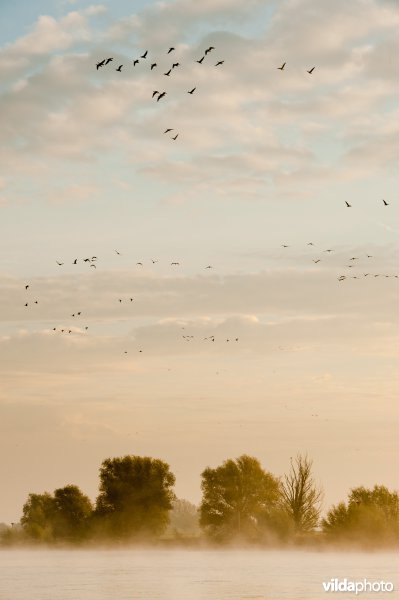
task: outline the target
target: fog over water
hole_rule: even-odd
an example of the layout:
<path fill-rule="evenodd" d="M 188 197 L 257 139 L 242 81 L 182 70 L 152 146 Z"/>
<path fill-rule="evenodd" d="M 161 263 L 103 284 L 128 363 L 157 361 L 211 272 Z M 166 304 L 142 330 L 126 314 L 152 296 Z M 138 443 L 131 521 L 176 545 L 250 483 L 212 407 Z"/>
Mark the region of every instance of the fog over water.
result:
<path fill-rule="evenodd" d="M 374 553 L 236 550 L 191 550 L 134 549 L 130 550 L 85 550 L 77 551 L 59 550 L 47 551 L 17 550 L 0 552 L 0 600 L 150 600 L 318 600 L 326 595 L 321 584 L 334 578 L 353 580 L 385 581 L 393 582 L 396 589 L 391 593 L 361 593 L 360 598 L 399 598 L 399 553 Z M 355 593 L 344 593 L 345 598 L 355 598 Z"/>

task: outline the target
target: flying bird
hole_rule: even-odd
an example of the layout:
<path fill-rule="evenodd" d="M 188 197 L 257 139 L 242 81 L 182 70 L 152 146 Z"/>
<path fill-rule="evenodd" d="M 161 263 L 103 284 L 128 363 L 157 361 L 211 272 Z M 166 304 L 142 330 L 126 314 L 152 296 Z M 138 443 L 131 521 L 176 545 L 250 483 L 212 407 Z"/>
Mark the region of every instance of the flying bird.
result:
<path fill-rule="evenodd" d="M 119 66 L 116 70 L 116 71 L 121 72 L 123 65 L 119 65 Z"/>
<path fill-rule="evenodd" d="M 316 264 L 320 262 L 322 260 L 320 259 L 316 259 L 318 260 L 314 260 L 312 261 Z"/>
<path fill-rule="evenodd" d="M 290 246 L 286 245 L 283 244 L 282 246 L 283 248 L 287 248 Z"/>
<path fill-rule="evenodd" d="M 157 99 L 157 102 L 161 99 L 166 95 L 166 92 L 161 92 L 163 93 L 160 93 Z"/>
<path fill-rule="evenodd" d="M 118 251 L 116 250 L 114 251 L 118 254 L 116 255 L 120 255 L 122 254 Z"/>
<path fill-rule="evenodd" d="M 167 128 L 164 132 L 164 134 L 169 133 L 167 132 L 173 131 L 173 128 Z"/>
<path fill-rule="evenodd" d="M 150 68 L 151 68 L 152 71 L 157 65 L 157 63 L 152 63 Z"/>
<path fill-rule="evenodd" d="M 215 49 L 215 48 L 211 46 L 212 47 L 207 48 L 205 51 L 205 55 L 206 55 L 210 52 Z"/>
<path fill-rule="evenodd" d="M 174 265 L 178 266 L 181 264 L 178 262 L 172 262 L 171 265 L 173 266 Z"/>
<path fill-rule="evenodd" d="M 281 70 L 283 71 L 286 65 L 286 62 L 284 62 L 281 66 L 276 69 Z"/>
<path fill-rule="evenodd" d="M 168 72 L 164 73 L 165 76 L 170 76 L 171 70 L 172 70 L 171 68 Z"/>
<path fill-rule="evenodd" d="M 382 200 L 384 205 L 387 206 L 390 204 L 388 203 L 383 199 L 384 200 Z"/>
<path fill-rule="evenodd" d="M 107 64 L 108 66 L 109 62 L 113 61 L 113 60 L 112 56 L 111 58 L 108 58 L 105 63 L 106 66 Z"/>
<path fill-rule="evenodd" d="M 178 63 L 173 63 L 172 65 L 172 69 L 176 68 L 176 67 L 180 66 L 180 63 L 176 62 Z"/>
<path fill-rule="evenodd" d="M 312 67 L 311 69 L 307 71 L 308 74 L 312 74 L 315 68 L 316 67 Z"/>
<path fill-rule="evenodd" d="M 133 62 L 133 66 L 136 66 L 136 64 L 139 64 L 139 60 L 137 59 L 136 58 Z"/>
<path fill-rule="evenodd" d="M 193 94 L 196 89 L 196 87 L 195 87 L 189 91 L 188 92 L 189 94 Z"/>
<path fill-rule="evenodd" d="M 220 61 L 218 61 L 215 65 L 216 67 L 220 65 L 223 65 L 224 64 L 224 60 Z"/>
<path fill-rule="evenodd" d="M 96 66 L 97 70 L 105 64 L 105 59 L 100 62 L 96 64 Z"/>
<path fill-rule="evenodd" d="M 333 251 L 333 249 L 327 249 L 325 250 L 324 251 L 324 252 L 328 252 L 329 253 Z"/>
<path fill-rule="evenodd" d="M 205 57 L 204 55 L 201 59 L 196 61 L 197 63 L 202 64 Z"/>
<path fill-rule="evenodd" d="M 141 262 L 137 262 L 136 265 L 143 266 L 143 263 Z"/>
<path fill-rule="evenodd" d="M 155 91 L 157 90 L 153 91 L 152 96 L 153 99 L 155 95 L 160 93 L 158 92 L 160 91 Z"/>
<path fill-rule="evenodd" d="M 174 47 L 170 47 L 167 53 L 168 54 L 169 54 L 176 49 Z"/>
<path fill-rule="evenodd" d="M 350 205 L 346 200 L 345 203 L 347 207 L 352 207 L 352 205 Z"/>
<path fill-rule="evenodd" d="M 310 242 L 306 245 L 313 246 L 314 246 L 314 243 L 312 242 Z"/>
<path fill-rule="evenodd" d="M 142 56 L 141 57 L 141 58 L 146 59 L 148 53 L 147 49 Z"/>
<path fill-rule="evenodd" d="M 152 263 L 154 264 L 158 262 L 158 260 L 151 259 Z"/>
<path fill-rule="evenodd" d="M 76 258 L 73 262 L 74 266 L 75 265 L 77 264 L 77 260 Z"/>
<path fill-rule="evenodd" d="M 59 263 L 61 262 L 56 261 L 57 265 L 61 266 L 65 264 L 63 263 Z"/>
<path fill-rule="evenodd" d="M 170 139 L 176 140 L 179 134 L 176 134 L 175 136 Z"/>
<path fill-rule="evenodd" d="M 29 287 L 29 285 L 25 285 L 25 286 L 26 291 Z"/>
<path fill-rule="evenodd" d="M 90 267 L 97 268 L 95 264 L 90 264 Z"/>
<path fill-rule="evenodd" d="M 205 267 L 205 269 L 209 269 L 214 268 L 210 265 L 209 265 Z"/>

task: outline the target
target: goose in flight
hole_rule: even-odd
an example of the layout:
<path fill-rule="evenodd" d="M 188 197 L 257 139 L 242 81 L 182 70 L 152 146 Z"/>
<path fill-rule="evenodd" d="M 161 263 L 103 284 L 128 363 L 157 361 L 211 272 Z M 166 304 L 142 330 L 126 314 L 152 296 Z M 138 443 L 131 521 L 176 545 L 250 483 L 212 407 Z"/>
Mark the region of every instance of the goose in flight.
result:
<path fill-rule="evenodd" d="M 146 59 L 148 53 L 147 49 L 142 56 L 141 57 L 141 58 Z"/>
<path fill-rule="evenodd" d="M 195 87 L 189 91 L 187 92 L 192 95 L 196 89 L 196 87 Z"/>
<path fill-rule="evenodd" d="M 151 72 L 156 66 L 157 68 L 157 63 L 155 63 L 151 64 L 151 68 L 150 66 Z"/>
<path fill-rule="evenodd" d="M 216 67 L 224 64 L 224 60 L 220 60 L 222 61 L 218 61 L 215 65 Z"/>
<path fill-rule="evenodd" d="M 143 263 L 141 262 L 137 262 L 136 265 L 141 266 L 143 266 Z"/>
<path fill-rule="evenodd" d="M 57 265 L 61 266 L 65 264 L 63 262 L 61 263 L 57 261 L 56 260 Z"/>
<path fill-rule="evenodd" d="M 139 64 L 139 60 L 137 59 L 136 58 L 133 62 L 133 66 L 136 66 L 136 64 Z"/>
<path fill-rule="evenodd" d="M 316 264 L 320 262 L 322 260 L 320 259 L 316 259 L 318 260 L 314 260 L 312 261 Z"/>
<path fill-rule="evenodd" d="M 108 65 L 112 60 L 113 62 L 113 60 L 112 56 L 111 58 L 107 58 L 107 61 L 106 59 L 105 65 Z"/>
<path fill-rule="evenodd" d="M 172 262 L 171 265 L 174 266 L 178 266 L 181 264 L 178 262 Z"/>
<path fill-rule="evenodd" d="M 77 260 L 76 258 L 73 262 L 74 266 L 75 265 L 77 264 Z"/>
<path fill-rule="evenodd" d="M 26 286 L 25 284 L 25 286 L 26 291 L 29 287 L 28 283 Z"/>
<path fill-rule="evenodd" d="M 205 57 L 204 55 L 201 59 L 196 61 L 197 63 L 202 64 Z"/>
<path fill-rule="evenodd" d="M 121 255 L 121 253 L 119 251 L 115 250 L 115 251 L 117 255 Z"/>
<path fill-rule="evenodd" d="M 283 71 L 286 65 L 286 62 L 284 62 L 281 66 L 276 69 Z"/>
<path fill-rule="evenodd" d="M 316 67 L 312 67 L 311 69 L 306 72 L 311 75 L 313 72 L 315 68 Z"/>
<path fill-rule="evenodd" d="M 205 55 L 206 55 L 210 52 L 215 49 L 215 48 L 211 46 L 205 50 Z"/>
<path fill-rule="evenodd" d="M 168 54 L 169 54 L 176 49 L 174 47 L 170 47 L 167 53 Z"/>
<path fill-rule="evenodd" d="M 389 206 L 389 202 L 388 204 L 384 199 L 382 200 L 384 205 L 387 206 Z"/>
<path fill-rule="evenodd" d="M 166 92 L 163 92 L 158 95 L 157 102 L 161 99 L 166 95 Z"/>
<path fill-rule="evenodd" d="M 119 66 L 116 70 L 116 71 L 121 72 L 123 65 L 119 65 Z"/>
<path fill-rule="evenodd" d="M 178 63 L 173 63 L 172 65 L 172 69 L 173 69 L 180 66 L 180 63 L 176 62 Z"/>
<path fill-rule="evenodd" d="M 153 99 L 155 95 L 159 94 L 159 91 L 155 90 L 154 92 L 153 90 L 152 97 Z"/>
<path fill-rule="evenodd" d="M 179 134 L 178 133 L 173 137 L 170 139 L 176 140 Z"/>
<path fill-rule="evenodd" d="M 100 67 L 104 66 L 105 62 L 105 59 L 100 62 L 96 64 L 96 67 L 97 71 Z"/>
<path fill-rule="evenodd" d="M 171 70 L 172 70 L 171 68 L 168 72 L 164 73 L 165 76 L 170 76 Z"/>
<path fill-rule="evenodd" d="M 350 205 L 346 200 L 345 203 L 347 207 L 352 207 L 351 203 Z"/>
<path fill-rule="evenodd" d="M 173 131 L 173 128 L 167 128 L 164 132 L 165 135 L 167 133 Z"/>

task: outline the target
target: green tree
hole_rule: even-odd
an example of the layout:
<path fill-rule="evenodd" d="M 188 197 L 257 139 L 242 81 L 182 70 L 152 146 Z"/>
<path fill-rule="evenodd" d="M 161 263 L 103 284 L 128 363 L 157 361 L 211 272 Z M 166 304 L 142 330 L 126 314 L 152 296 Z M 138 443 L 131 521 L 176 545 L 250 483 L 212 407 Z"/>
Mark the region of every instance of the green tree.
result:
<path fill-rule="evenodd" d="M 54 491 L 54 537 L 58 539 L 76 542 L 87 537 L 89 531 L 90 519 L 93 511 L 93 507 L 89 498 L 75 485 L 68 485 Z"/>
<path fill-rule="evenodd" d="M 148 457 L 132 456 L 126 456 L 119 458 L 110 458 L 103 461 L 100 471 L 100 492 L 96 504 L 97 523 L 103 522 L 107 534 L 120 538 L 154 537 L 159 535 L 165 530 L 169 519 L 168 514 L 172 507 L 172 502 L 175 497 L 172 488 L 175 482 L 175 477 L 170 470 L 169 465 L 161 460 Z"/>
<path fill-rule="evenodd" d="M 305 533 L 313 530 L 318 525 L 320 517 L 323 492 L 315 483 L 312 473 L 312 461 L 305 455 L 298 454 L 294 461 L 291 460 L 291 469 L 289 473 L 285 475 L 282 484 L 283 504 L 295 527 L 297 533 Z"/>
<path fill-rule="evenodd" d="M 368 489 L 362 486 L 351 490 L 349 494 L 347 504 L 342 502 L 330 509 L 326 517 L 322 522 L 323 530 L 327 536 L 334 541 L 356 543 L 368 545 L 381 545 L 393 543 L 399 543 L 399 496 L 397 491 L 391 492 L 384 486 L 375 485 L 373 489 Z"/>
<path fill-rule="evenodd" d="M 51 542 L 54 538 L 54 527 L 55 505 L 53 496 L 47 492 L 40 494 L 29 493 L 28 499 L 23 507 L 23 515 L 21 519 L 21 524 L 27 536 L 33 540 L 44 542 Z"/>
<path fill-rule="evenodd" d="M 256 458 L 244 455 L 234 460 L 230 459 L 225 461 L 222 465 L 214 469 L 208 467 L 202 474 L 202 487 L 203 496 L 200 508 L 200 525 L 211 538 L 222 541 L 236 538 L 251 541 L 259 539 L 262 535 L 262 529 L 266 523 L 270 523 L 270 516 L 279 504 L 280 496 L 280 489 L 279 480 L 264 470 Z"/>

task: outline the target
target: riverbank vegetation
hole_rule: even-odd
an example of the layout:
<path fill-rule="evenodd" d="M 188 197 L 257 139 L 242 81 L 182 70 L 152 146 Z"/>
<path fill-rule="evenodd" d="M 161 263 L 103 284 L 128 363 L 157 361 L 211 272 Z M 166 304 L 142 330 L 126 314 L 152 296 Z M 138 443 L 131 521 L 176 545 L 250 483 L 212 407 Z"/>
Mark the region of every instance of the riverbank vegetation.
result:
<path fill-rule="evenodd" d="M 208 543 L 215 545 L 248 545 L 290 547 L 294 546 L 383 548 L 399 546 L 399 494 L 379 484 L 370 489 L 359 487 L 349 491 L 347 500 L 331 507 L 322 518 L 323 491 L 314 479 L 311 459 L 301 454 L 291 460 L 289 471 L 280 478 L 264 469 L 257 458 L 244 455 L 234 459 L 229 459 L 216 468 L 207 467 L 201 474 L 202 499 L 199 508 L 186 500 L 178 499 L 173 490 L 175 478 L 167 462 L 149 457 L 129 456 L 105 459 L 100 468 L 99 494 L 94 503 L 75 485 L 69 484 L 52 492 L 30 493 L 23 507 L 21 521 L 10 525 L 0 524 L 0 544 L 4 546 L 28 544 L 53 546 L 143 543 L 198 545 Z"/>

